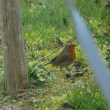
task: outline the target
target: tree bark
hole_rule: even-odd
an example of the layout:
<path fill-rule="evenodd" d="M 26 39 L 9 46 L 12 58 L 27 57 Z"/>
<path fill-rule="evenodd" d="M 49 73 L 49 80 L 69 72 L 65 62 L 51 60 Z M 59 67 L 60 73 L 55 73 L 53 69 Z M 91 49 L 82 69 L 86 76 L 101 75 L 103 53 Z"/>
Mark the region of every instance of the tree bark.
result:
<path fill-rule="evenodd" d="M 1 28 L 2 24 L 1 15 L 1 0 L 0 1 L 0 40 L 1 38 Z"/>
<path fill-rule="evenodd" d="M 6 89 L 7 93 L 11 93 L 13 90 L 13 92 L 20 89 L 25 89 L 27 87 L 27 83 L 28 81 L 26 67 L 24 55 L 24 44 L 22 32 L 21 25 L 20 13 L 19 8 L 19 0 L 2 0 L 2 18 L 3 26 L 2 24 L 3 38 L 2 37 L 3 41 L 4 61 L 4 65 L 5 73 L 4 77 L 5 81 L 4 86 L 5 84 L 5 91 Z"/>

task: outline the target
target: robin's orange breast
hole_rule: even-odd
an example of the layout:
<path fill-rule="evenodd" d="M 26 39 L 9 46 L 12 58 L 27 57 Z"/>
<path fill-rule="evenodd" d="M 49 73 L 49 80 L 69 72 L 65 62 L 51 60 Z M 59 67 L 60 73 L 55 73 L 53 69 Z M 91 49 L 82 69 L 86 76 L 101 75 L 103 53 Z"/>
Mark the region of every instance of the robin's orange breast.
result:
<path fill-rule="evenodd" d="M 69 51 L 69 53 L 71 60 L 75 60 L 76 58 L 76 54 L 75 49 L 73 49 Z"/>

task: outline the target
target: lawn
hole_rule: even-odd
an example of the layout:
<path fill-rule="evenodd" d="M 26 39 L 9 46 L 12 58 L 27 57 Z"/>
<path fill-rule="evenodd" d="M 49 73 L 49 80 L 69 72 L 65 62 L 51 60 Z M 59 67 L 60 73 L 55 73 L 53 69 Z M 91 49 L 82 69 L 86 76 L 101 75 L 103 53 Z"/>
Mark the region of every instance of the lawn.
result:
<path fill-rule="evenodd" d="M 17 91 L 16 93 L 12 93 L 11 95 L 5 96 L 3 90 L 3 75 L 4 71 L 3 66 L 3 57 L 0 51 L 0 71 L 1 75 L 0 80 L 0 85 L 1 90 L 0 95 L 0 110 L 6 110 L 10 108 L 14 108 L 24 110 L 109 110 L 105 99 L 97 84 L 93 74 L 92 69 L 88 64 L 87 60 L 80 46 L 80 44 L 75 34 L 74 26 L 72 23 L 71 15 L 64 0 L 20 0 L 21 14 L 23 29 L 23 34 L 25 42 L 26 56 L 29 80 L 29 88 L 26 90 Z M 75 0 L 76 6 L 85 21 L 93 33 L 93 40 L 97 43 L 100 52 L 103 56 L 107 64 L 109 65 L 110 57 L 110 44 L 109 46 L 110 38 L 110 9 L 105 6 L 108 1 L 100 0 Z M 77 56 L 76 60 L 73 65 L 70 66 L 71 71 L 71 75 L 78 73 L 76 72 L 85 73 L 81 76 L 76 78 L 70 78 L 64 77 L 67 72 L 64 67 L 63 71 L 64 73 L 63 75 L 59 68 L 54 67 L 51 65 L 44 65 L 61 52 L 62 48 L 58 44 L 54 36 L 58 36 L 65 45 L 70 39 L 77 45 L 76 50 Z M 0 43 L 0 49 L 2 49 L 2 45 Z"/>

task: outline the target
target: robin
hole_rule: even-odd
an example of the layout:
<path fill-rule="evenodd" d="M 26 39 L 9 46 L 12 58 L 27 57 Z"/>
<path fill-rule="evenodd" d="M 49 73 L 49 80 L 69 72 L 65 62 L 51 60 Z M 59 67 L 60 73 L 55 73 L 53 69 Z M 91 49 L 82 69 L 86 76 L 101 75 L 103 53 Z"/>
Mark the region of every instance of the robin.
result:
<path fill-rule="evenodd" d="M 76 45 L 72 43 L 67 43 L 66 45 L 60 54 L 54 58 L 48 63 L 46 64 L 52 64 L 54 66 L 59 66 L 62 72 L 62 67 L 66 67 L 67 71 L 69 72 L 68 66 L 71 65 L 76 58 L 76 54 L 75 49 Z"/>

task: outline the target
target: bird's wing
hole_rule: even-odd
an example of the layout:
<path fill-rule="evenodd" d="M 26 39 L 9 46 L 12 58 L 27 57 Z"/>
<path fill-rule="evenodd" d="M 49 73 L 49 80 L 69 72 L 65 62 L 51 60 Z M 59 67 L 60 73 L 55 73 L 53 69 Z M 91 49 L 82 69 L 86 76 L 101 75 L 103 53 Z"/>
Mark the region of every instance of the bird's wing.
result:
<path fill-rule="evenodd" d="M 66 54 L 62 54 L 58 56 L 57 57 L 54 61 L 54 64 L 57 65 L 58 65 L 68 60 L 68 55 Z"/>

